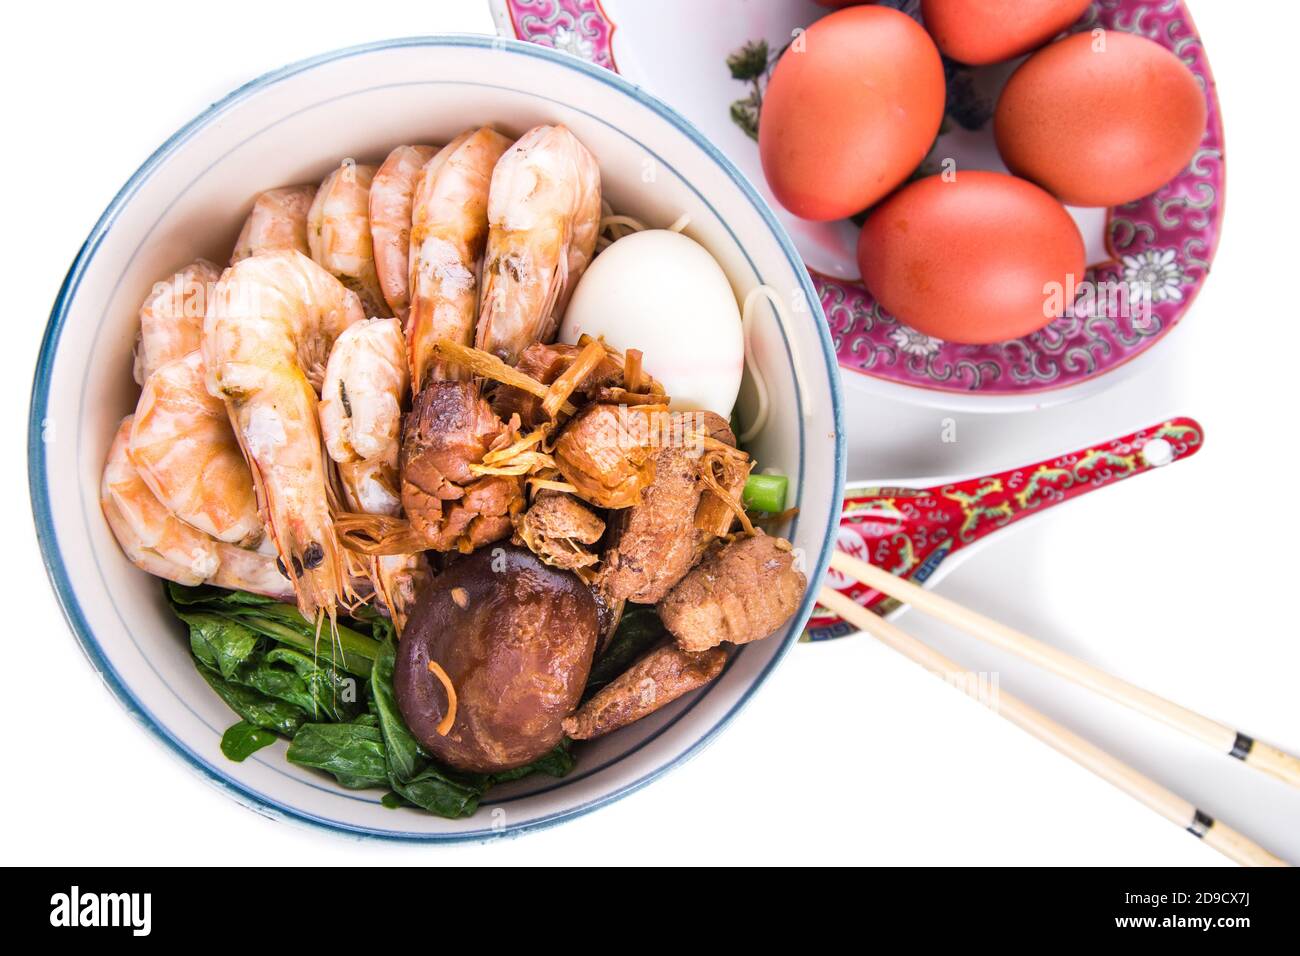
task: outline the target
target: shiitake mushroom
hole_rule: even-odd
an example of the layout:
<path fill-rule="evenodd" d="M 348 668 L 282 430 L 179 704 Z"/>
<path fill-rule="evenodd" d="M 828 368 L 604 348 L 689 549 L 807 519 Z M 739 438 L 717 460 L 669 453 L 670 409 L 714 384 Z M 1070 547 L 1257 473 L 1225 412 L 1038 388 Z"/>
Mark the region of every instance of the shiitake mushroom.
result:
<path fill-rule="evenodd" d="M 430 583 L 416 605 L 399 644 L 394 677 L 395 698 L 409 728 L 429 754 L 453 768 L 484 773 L 512 769 L 530 763 L 553 748 L 562 739 L 561 721 L 577 707 L 588 676 L 598 635 L 596 603 L 589 588 L 571 572 L 549 567 L 526 549 L 504 546 L 483 548 L 457 561 Z M 454 719 L 444 734 L 438 732 L 450 707 L 449 694 L 435 671 L 442 669 L 456 694 Z"/>

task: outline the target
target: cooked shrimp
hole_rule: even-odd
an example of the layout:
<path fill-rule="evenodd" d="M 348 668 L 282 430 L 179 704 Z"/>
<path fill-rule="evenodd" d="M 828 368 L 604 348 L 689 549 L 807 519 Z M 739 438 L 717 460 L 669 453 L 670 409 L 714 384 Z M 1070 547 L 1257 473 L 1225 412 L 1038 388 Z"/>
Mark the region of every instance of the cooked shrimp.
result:
<path fill-rule="evenodd" d="M 557 329 L 562 309 L 593 253 L 599 227 L 601 187 L 599 169 L 592 154 L 563 126 L 538 126 L 524 135 L 498 162 L 493 174 L 488 210 L 490 229 L 484 263 L 476 345 L 513 365 L 524 348 L 539 341 L 549 341 Z"/>
<path fill-rule="evenodd" d="M 478 272 L 488 233 L 489 188 L 493 180 L 494 167 L 510 145 L 510 140 L 488 127 L 460 134 L 424 166 L 414 196 L 410 253 L 410 311 L 407 336 L 414 392 L 430 381 L 456 380 L 462 373 L 433 355 L 433 345 L 445 338 L 466 346 L 473 341 L 478 302 Z"/>
<path fill-rule="evenodd" d="M 310 252 L 307 237 L 307 215 L 317 191 L 315 185 L 300 185 L 269 190 L 257 195 L 252 209 L 243 226 L 231 257 L 232 266 L 246 258 L 268 251 L 295 250 L 309 256 Z"/>
<path fill-rule="evenodd" d="M 402 145 L 393 150 L 375 174 L 371 184 L 369 199 L 370 226 L 376 271 L 381 291 L 393 314 L 405 323 L 409 308 L 408 290 L 410 238 L 414 192 L 422 168 L 438 151 L 437 147 L 421 145 Z"/>
<path fill-rule="evenodd" d="M 600 233 L 603 211 L 599 169 L 591 153 L 582 148 L 579 164 L 587 180 L 594 184 L 594 188 L 580 190 L 573 225 L 573 234 L 569 249 L 566 280 L 560 293 L 554 313 L 554 322 L 551 332 L 544 338 L 549 339 L 554 335 L 576 285 L 592 260 Z"/>
<path fill-rule="evenodd" d="M 322 268 L 298 252 L 274 252 L 246 259 L 227 270 L 215 289 L 205 322 L 202 350 L 209 393 L 224 399 L 241 447 L 251 469 L 266 524 L 283 567 L 291 570 L 299 609 L 310 621 L 323 610 L 333 621 L 339 600 L 355 598 L 347 579 L 330 510 L 315 387 L 321 381 L 329 351 L 342 330 L 364 318 L 358 297 Z"/>
<path fill-rule="evenodd" d="M 404 336 L 398 319 L 370 319 L 348 327 L 336 340 L 327 364 L 319 409 L 325 445 L 332 459 L 338 463 L 346 495 L 352 508 L 365 513 L 395 515 L 400 512 L 400 498 L 397 488 L 397 466 L 401 426 L 401 404 L 408 382 Z"/>
<path fill-rule="evenodd" d="M 329 455 L 336 462 L 345 497 L 353 510 L 368 514 L 397 517 L 401 511 L 397 469 L 401 427 L 401 405 L 407 386 L 406 344 L 399 319 L 370 319 L 350 326 L 337 338 L 327 364 L 320 406 L 322 430 Z M 428 575 L 427 564 L 420 553 L 405 555 L 367 556 L 364 573 L 393 619 L 400 635 L 415 598 L 418 582 Z"/>
<path fill-rule="evenodd" d="M 128 449 L 134 416 L 127 416 L 120 424 L 109 450 L 101 482 L 101 502 L 110 525 L 127 555 L 136 565 L 153 574 L 188 585 L 197 585 L 209 579 L 217 570 L 220 563 L 215 542 L 211 537 L 184 523 L 161 504 L 142 479 L 130 459 Z"/>
<path fill-rule="evenodd" d="M 156 283 L 140 309 L 140 328 L 134 352 L 134 378 L 141 386 L 159 366 L 199 348 L 206 305 L 213 285 L 220 276 L 220 268 L 207 260 L 197 259 L 165 281 Z"/>
<path fill-rule="evenodd" d="M 345 160 L 320 186 L 308 214 L 307 233 L 312 258 L 359 296 L 366 316 L 389 317 L 391 313 L 379 285 L 371 235 L 369 214 L 370 188 L 377 168 Z"/>
<path fill-rule="evenodd" d="M 253 550 L 218 541 L 216 545 L 220 564 L 216 572 L 206 583 L 232 590 L 241 590 L 291 601 L 294 597 L 294 590 L 289 580 L 279 567 L 273 548 L 263 547 Z"/>
<path fill-rule="evenodd" d="M 220 542 L 181 521 L 155 497 L 130 460 L 128 449 L 133 420 L 129 415 L 120 424 L 108 453 L 101 485 L 101 503 L 107 522 L 129 560 L 142 570 L 159 577 L 192 586 L 205 583 L 279 597 L 292 595 L 291 586 L 275 567 L 274 556 Z"/>
<path fill-rule="evenodd" d="M 233 431 L 224 402 L 208 394 L 201 352 L 196 350 L 157 369 L 146 382 L 136 409 L 128 453 L 145 483 L 163 505 L 183 521 L 221 541 L 253 545 L 263 534 L 252 478 Z"/>

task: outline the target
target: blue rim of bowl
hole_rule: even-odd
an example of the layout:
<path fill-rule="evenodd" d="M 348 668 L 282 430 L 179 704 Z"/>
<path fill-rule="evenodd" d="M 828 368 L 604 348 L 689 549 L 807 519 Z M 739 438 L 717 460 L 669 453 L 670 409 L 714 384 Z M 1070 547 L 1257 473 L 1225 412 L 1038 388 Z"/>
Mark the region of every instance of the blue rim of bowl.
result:
<path fill-rule="evenodd" d="M 131 192 L 185 139 L 231 105 L 279 81 L 322 65 L 386 49 L 425 46 L 504 50 L 550 62 L 585 75 L 619 91 L 647 107 L 684 134 L 726 173 L 764 220 L 798 278 L 807 301 L 818 303 L 816 328 L 827 368 L 834 425 L 834 486 L 830 501 L 842 501 L 845 479 L 846 447 L 842 390 L 834 348 L 811 281 L 790 237 L 746 177 L 693 125 L 660 100 L 616 74 L 572 56 L 531 43 L 484 35 L 441 35 L 391 39 L 339 49 L 292 63 L 251 80 L 217 101 L 167 139 L 127 180 L 100 216 L 71 265 L 55 299 L 38 358 L 32 389 L 28 434 L 28 480 L 38 540 L 46 570 L 64 616 L 89 663 L 128 712 L 189 765 L 248 808 L 279 818 L 288 818 L 337 833 L 388 840 L 449 843 L 476 842 L 547 828 L 583 815 L 637 791 L 700 752 L 730 723 L 797 640 L 815 604 L 816 588 L 811 586 L 781 649 L 747 687 L 728 711 L 682 753 L 633 781 L 578 806 L 497 830 L 448 833 L 380 830 L 325 820 L 256 792 L 192 755 L 153 717 L 118 676 L 103 653 L 83 613 L 64 563 L 55 532 L 47 483 L 43 435 L 52 367 L 73 292 Z M 810 580 L 817 583 L 826 571 L 838 523 L 831 521 Z"/>

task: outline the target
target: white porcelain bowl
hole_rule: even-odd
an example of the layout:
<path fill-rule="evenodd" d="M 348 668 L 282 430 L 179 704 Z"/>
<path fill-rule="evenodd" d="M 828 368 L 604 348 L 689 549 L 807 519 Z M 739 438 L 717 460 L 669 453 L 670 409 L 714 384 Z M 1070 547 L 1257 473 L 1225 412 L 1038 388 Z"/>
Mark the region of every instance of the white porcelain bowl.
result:
<path fill-rule="evenodd" d="M 747 180 L 697 131 L 662 103 L 613 74 L 538 46 L 484 37 L 446 36 L 395 40 L 334 52 L 280 69 L 233 92 L 174 135 L 129 180 L 96 224 L 58 294 L 36 370 L 30 421 L 29 465 L 34 513 L 46 563 L 64 612 L 89 661 L 132 714 L 185 760 L 248 806 L 351 833 L 421 840 L 480 839 L 561 822 L 636 790 L 699 750 L 733 717 L 797 638 L 814 602 L 814 586 L 785 632 L 741 649 L 717 682 L 624 731 L 577 749 L 578 767 L 563 781 L 540 776 L 492 791 L 475 817 L 457 821 L 380 806 L 378 791 L 343 791 L 329 778 L 287 763 L 282 742 L 238 764 L 225 760 L 217 745 L 234 716 L 196 673 L 181 629 L 164 604 L 159 583 L 125 561 L 101 515 L 97 491 L 102 463 L 115 425 L 137 400 L 130 362 L 139 304 L 152 285 L 198 255 L 225 262 L 254 193 L 274 186 L 319 180 L 343 157 L 378 161 L 397 143 L 445 141 L 462 128 L 489 122 L 514 135 L 538 123 L 564 122 L 599 158 L 607 197 L 618 210 L 663 225 L 688 212 L 690 233 L 717 257 L 739 295 L 762 282 L 804 307 L 787 337 L 773 316 L 762 316 L 755 330 L 755 349 L 772 397 L 772 421 L 750 448 L 760 463 L 791 475 L 799 510 L 791 538 L 805 556 L 810 583 L 822 578 L 834 537 L 843 485 L 844 433 L 836 358 L 806 272 L 787 235 Z M 794 375 L 794 355 L 802 357 L 802 384 Z"/>

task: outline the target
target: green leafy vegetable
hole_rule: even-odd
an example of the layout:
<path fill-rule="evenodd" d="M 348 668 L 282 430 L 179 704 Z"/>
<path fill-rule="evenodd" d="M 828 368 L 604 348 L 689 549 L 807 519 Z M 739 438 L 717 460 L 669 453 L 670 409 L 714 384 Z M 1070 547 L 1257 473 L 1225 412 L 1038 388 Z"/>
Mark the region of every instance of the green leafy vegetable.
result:
<path fill-rule="evenodd" d="M 314 625 L 302 618 L 297 609 L 289 605 L 274 604 L 235 612 L 232 616 L 250 628 L 276 641 L 288 644 L 361 677 L 368 677 L 374 658 L 378 652 L 378 642 L 341 623 L 337 627 L 337 632 L 332 639 L 328 628 L 323 626 L 319 637 Z"/>
<path fill-rule="evenodd" d="M 168 599 L 175 607 L 184 607 L 208 604 L 219 604 L 225 606 L 257 606 L 279 603 L 273 598 L 242 591 L 232 591 L 208 585 L 187 586 L 172 582 L 164 582 Z"/>
<path fill-rule="evenodd" d="M 273 743 L 276 739 L 276 734 L 242 720 L 225 730 L 221 742 L 221 750 L 228 759 L 237 762 L 241 762 L 253 753 Z"/>
<path fill-rule="evenodd" d="M 306 719 L 306 712 L 298 706 L 267 695 L 253 688 L 228 681 L 210 667 L 199 665 L 199 672 L 214 690 L 231 709 L 248 723 L 285 736 L 293 736 Z"/>
<path fill-rule="evenodd" d="M 292 646 L 361 677 L 368 677 L 372 663 L 379 650 L 379 641 L 344 622 L 337 625 L 337 649 L 328 627 L 322 627 L 318 636 L 317 625 L 303 618 L 295 606 L 245 592 L 227 591 L 209 586 L 191 587 L 168 583 L 167 594 L 179 617 L 184 613 L 216 615 L 236 622 L 274 641 Z"/>
<path fill-rule="evenodd" d="M 358 712 L 356 679 L 341 674 L 331 665 L 317 662 L 295 650 L 273 648 L 256 660 L 241 667 L 236 675 L 235 680 L 271 696 L 295 704 L 317 721 L 323 717 L 335 721 L 348 721 Z"/>
<path fill-rule="evenodd" d="M 190 627 L 191 651 L 199 661 L 216 670 L 226 679 L 231 679 L 240 665 L 246 661 L 256 648 L 259 640 L 258 634 L 239 623 L 214 614 L 203 612 L 182 612 L 178 610 L 176 615 Z"/>
<path fill-rule="evenodd" d="M 382 732 L 386 750 L 390 775 L 398 784 L 412 780 L 419 772 L 423 755 L 418 743 L 400 716 L 393 688 L 393 676 L 396 652 L 393 640 L 386 637 L 371 673 L 371 695 L 378 724 Z"/>
<path fill-rule="evenodd" d="M 340 784 L 349 789 L 361 789 L 387 785 L 388 780 L 382 735 L 378 728 L 365 723 L 307 723 L 302 726 L 290 743 L 286 756 L 292 763 L 325 771 L 334 775 Z"/>
<path fill-rule="evenodd" d="M 522 778 L 537 772 L 541 772 L 553 777 L 561 778 L 567 775 L 574 767 L 575 761 L 569 749 L 570 743 L 567 738 L 549 752 L 532 763 L 520 768 L 496 773 L 491 776 L 491 784 L 503 783 Z"/>
<path fill-rule="evenodd" d="M 390 782 L 393 792 L 405 802 L 441 816 L 453 819 L 472 815 L 477 809 L 481 798 L 492 782 L 488 779 L 477 775 L 460 775 L 440 768 L 431 762 L 407 782 Z"/>

